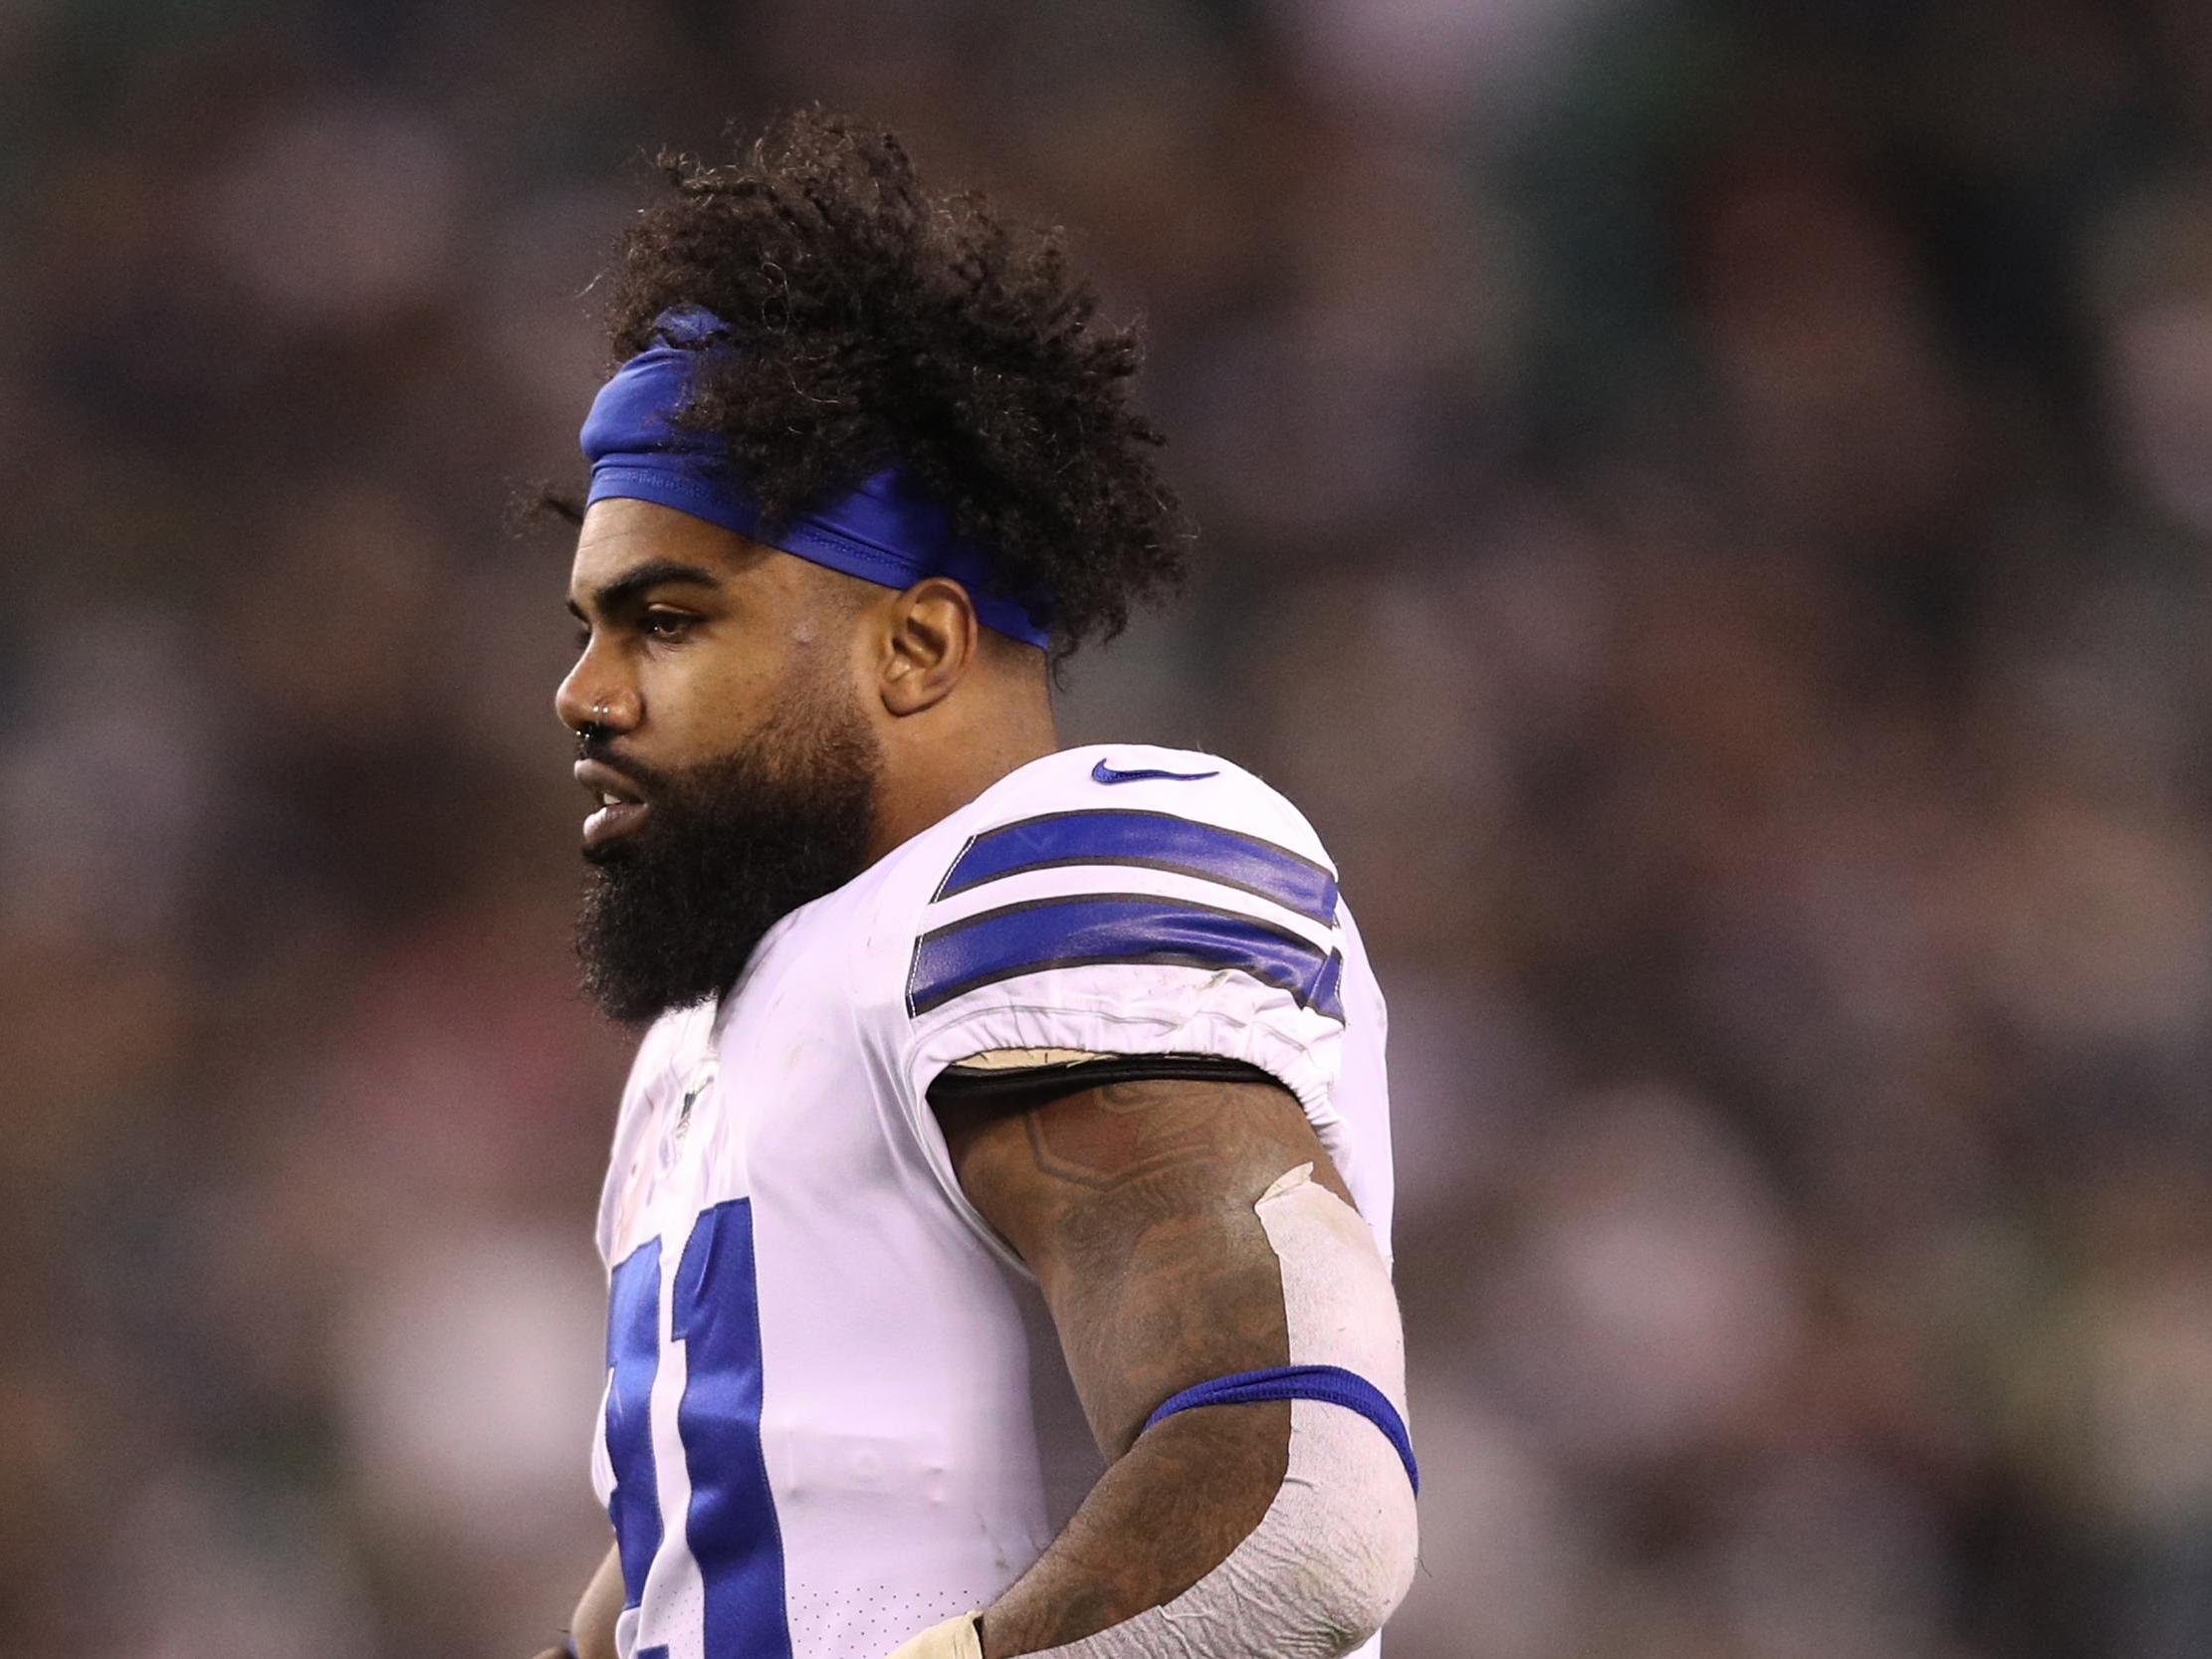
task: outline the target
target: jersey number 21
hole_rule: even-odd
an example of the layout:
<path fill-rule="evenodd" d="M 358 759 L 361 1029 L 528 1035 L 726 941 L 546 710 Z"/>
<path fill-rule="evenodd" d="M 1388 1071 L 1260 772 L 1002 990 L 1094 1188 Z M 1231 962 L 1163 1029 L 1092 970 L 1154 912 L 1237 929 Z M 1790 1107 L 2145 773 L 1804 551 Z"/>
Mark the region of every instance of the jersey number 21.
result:
<path fill-rule="evenodd" d="M 605 1443 L 615 1480 L 608 1507 L 617 1540 L 627 1607 L 638 1608 L 657 1556 L 665 1573 L 688 1550 L 705 1590 L 698 1633 L 641 1628 L 636 1659 L 669 1659 L 671 1639 L 705 1659 L 786 1659 L 789 1653 L 780 1545 L 760 1436 L 763 1378 L 750 1200 L 740 1198 L 717 1204 L 697 1216 L 669 1288 L 669 1345 L 661 1345 L 662 1243 L 657 1237 L 636 1248 L 610 1275 Z M 672 1380 L 658 1391 L 675 1402 L 675 1467 L 664 1469 L 654 1447 L 653 1395 L 664 1364 L 683 1368 L 680 1387 Z M 673 1523 L 678 1551 L 664 1552 L 664 1531 Z"/>

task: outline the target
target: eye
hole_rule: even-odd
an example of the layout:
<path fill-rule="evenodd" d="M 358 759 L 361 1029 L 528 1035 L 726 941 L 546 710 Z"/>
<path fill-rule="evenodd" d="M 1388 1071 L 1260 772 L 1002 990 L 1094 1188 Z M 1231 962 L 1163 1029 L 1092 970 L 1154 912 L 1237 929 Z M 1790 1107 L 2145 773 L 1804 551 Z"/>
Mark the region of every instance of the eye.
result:
<path fill-rule="evenodd" d="M 587 625 L 579 624 L 574 629 L 572 637 L 575 650 L 580 654 L 588 648 L 591 638 L 591 630 Z"/>
<path fill-rule="evenodd" d="M 684 612 L 654 606 L 646 611 L 640 621 L 640 631 L 649 637 L 665 641 L 681 639 L 690 629 L 696 619 Z"/>

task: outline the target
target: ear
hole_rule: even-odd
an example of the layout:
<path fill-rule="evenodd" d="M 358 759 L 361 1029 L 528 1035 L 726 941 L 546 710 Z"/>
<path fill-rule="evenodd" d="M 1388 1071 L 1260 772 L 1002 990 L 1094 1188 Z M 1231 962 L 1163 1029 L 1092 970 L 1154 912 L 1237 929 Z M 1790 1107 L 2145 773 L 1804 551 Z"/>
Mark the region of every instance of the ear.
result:
<path fill-rule="evenodd" d="M 894 599 L 879 676 L 879 693 L 886 711 L 894 716 L 916 715 L 942 702 L 976 665 L 979 646 L 979 625 L 972 600 L 962 584 L 947 577 L 929 577 L 904 591 Z"/>

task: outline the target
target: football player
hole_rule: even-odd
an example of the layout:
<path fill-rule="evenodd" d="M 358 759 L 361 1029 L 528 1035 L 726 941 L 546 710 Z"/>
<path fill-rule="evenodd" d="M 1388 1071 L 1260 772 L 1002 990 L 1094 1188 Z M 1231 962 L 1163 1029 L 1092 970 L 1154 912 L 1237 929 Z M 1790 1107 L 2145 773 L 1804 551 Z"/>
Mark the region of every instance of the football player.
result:
<path fill-rule="evenodd" d="M 1392 1194 L 1382 1000 L 1326 852 L 1293 805 L 1217 755 L 1134 744 L 1060 748 L 1049 700 L 1053 655 L 1105 635 L 1177 575 L 1186 535 L 1148 455 L 1158 436 L 1126 405 L 1138 344 L 1099 320 L 1056 236 L 1009 228 L 980 196 L 925 194 L 895 138 L 847 120 L 790 116 L 727 165 L 671 159 L 672 193 L 630 229 L 612 280 L 614 370 L 581 431 L 592 475 L 569 584 L 581 652 L 556 697 L 590 800 L 578 939 L 588 990 L 618 1020 L 650 1023 L 621 1103 L 596 1233 L 610 1275 L 606 1385 L 591 1460 L 615 1542 L 575 1612 L 568 1643 L 586 1659 L 998 1659 L 1037 1652 L 1083 1659 L 1285 1659 L 1366 1651 L 1414 1570 L 1416 1479 L 1387 1250 Z"/>

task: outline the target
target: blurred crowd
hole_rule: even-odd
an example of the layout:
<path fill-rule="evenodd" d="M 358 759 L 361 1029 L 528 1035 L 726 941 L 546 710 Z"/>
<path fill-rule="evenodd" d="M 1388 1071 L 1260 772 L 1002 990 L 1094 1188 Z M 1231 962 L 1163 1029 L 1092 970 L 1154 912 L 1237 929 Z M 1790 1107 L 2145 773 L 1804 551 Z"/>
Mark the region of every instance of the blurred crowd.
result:
<path fill-rule="evenodd" d="M 575 796 L 550 699 L 569 648 L 558 528 L 508 526 L 511 498 L 577 475 L 572 432 L 603 365 L 592 285 L 664 142 L 706 150 L 783 104 L 819 100 L 899 128 L 928 171 L 1076 227 L 1115 315 L 1144 314 L 1170 469 L 1206 532 L 1190 602 L 1068 666 L 1065 732 L 1217 746 L 1287 790 L 1330 842 L 1390 994 L 1402 1195 L 1397 1243 L 1425 1484 L 1425 1572 L 1387 1641 L 1393 1659 L 2152 1659 L 2212 1650 L 2212 12 L 2193 0 L 995 0 L 549 1 L 14 0 L 0 8 L 0 1651 L 166 1659 L 530 1653 L 547 1641 L 606 1542 L 584 1461 L 602 1354 L 589 1217 L 627 1047 L 572 991 Z"/>

